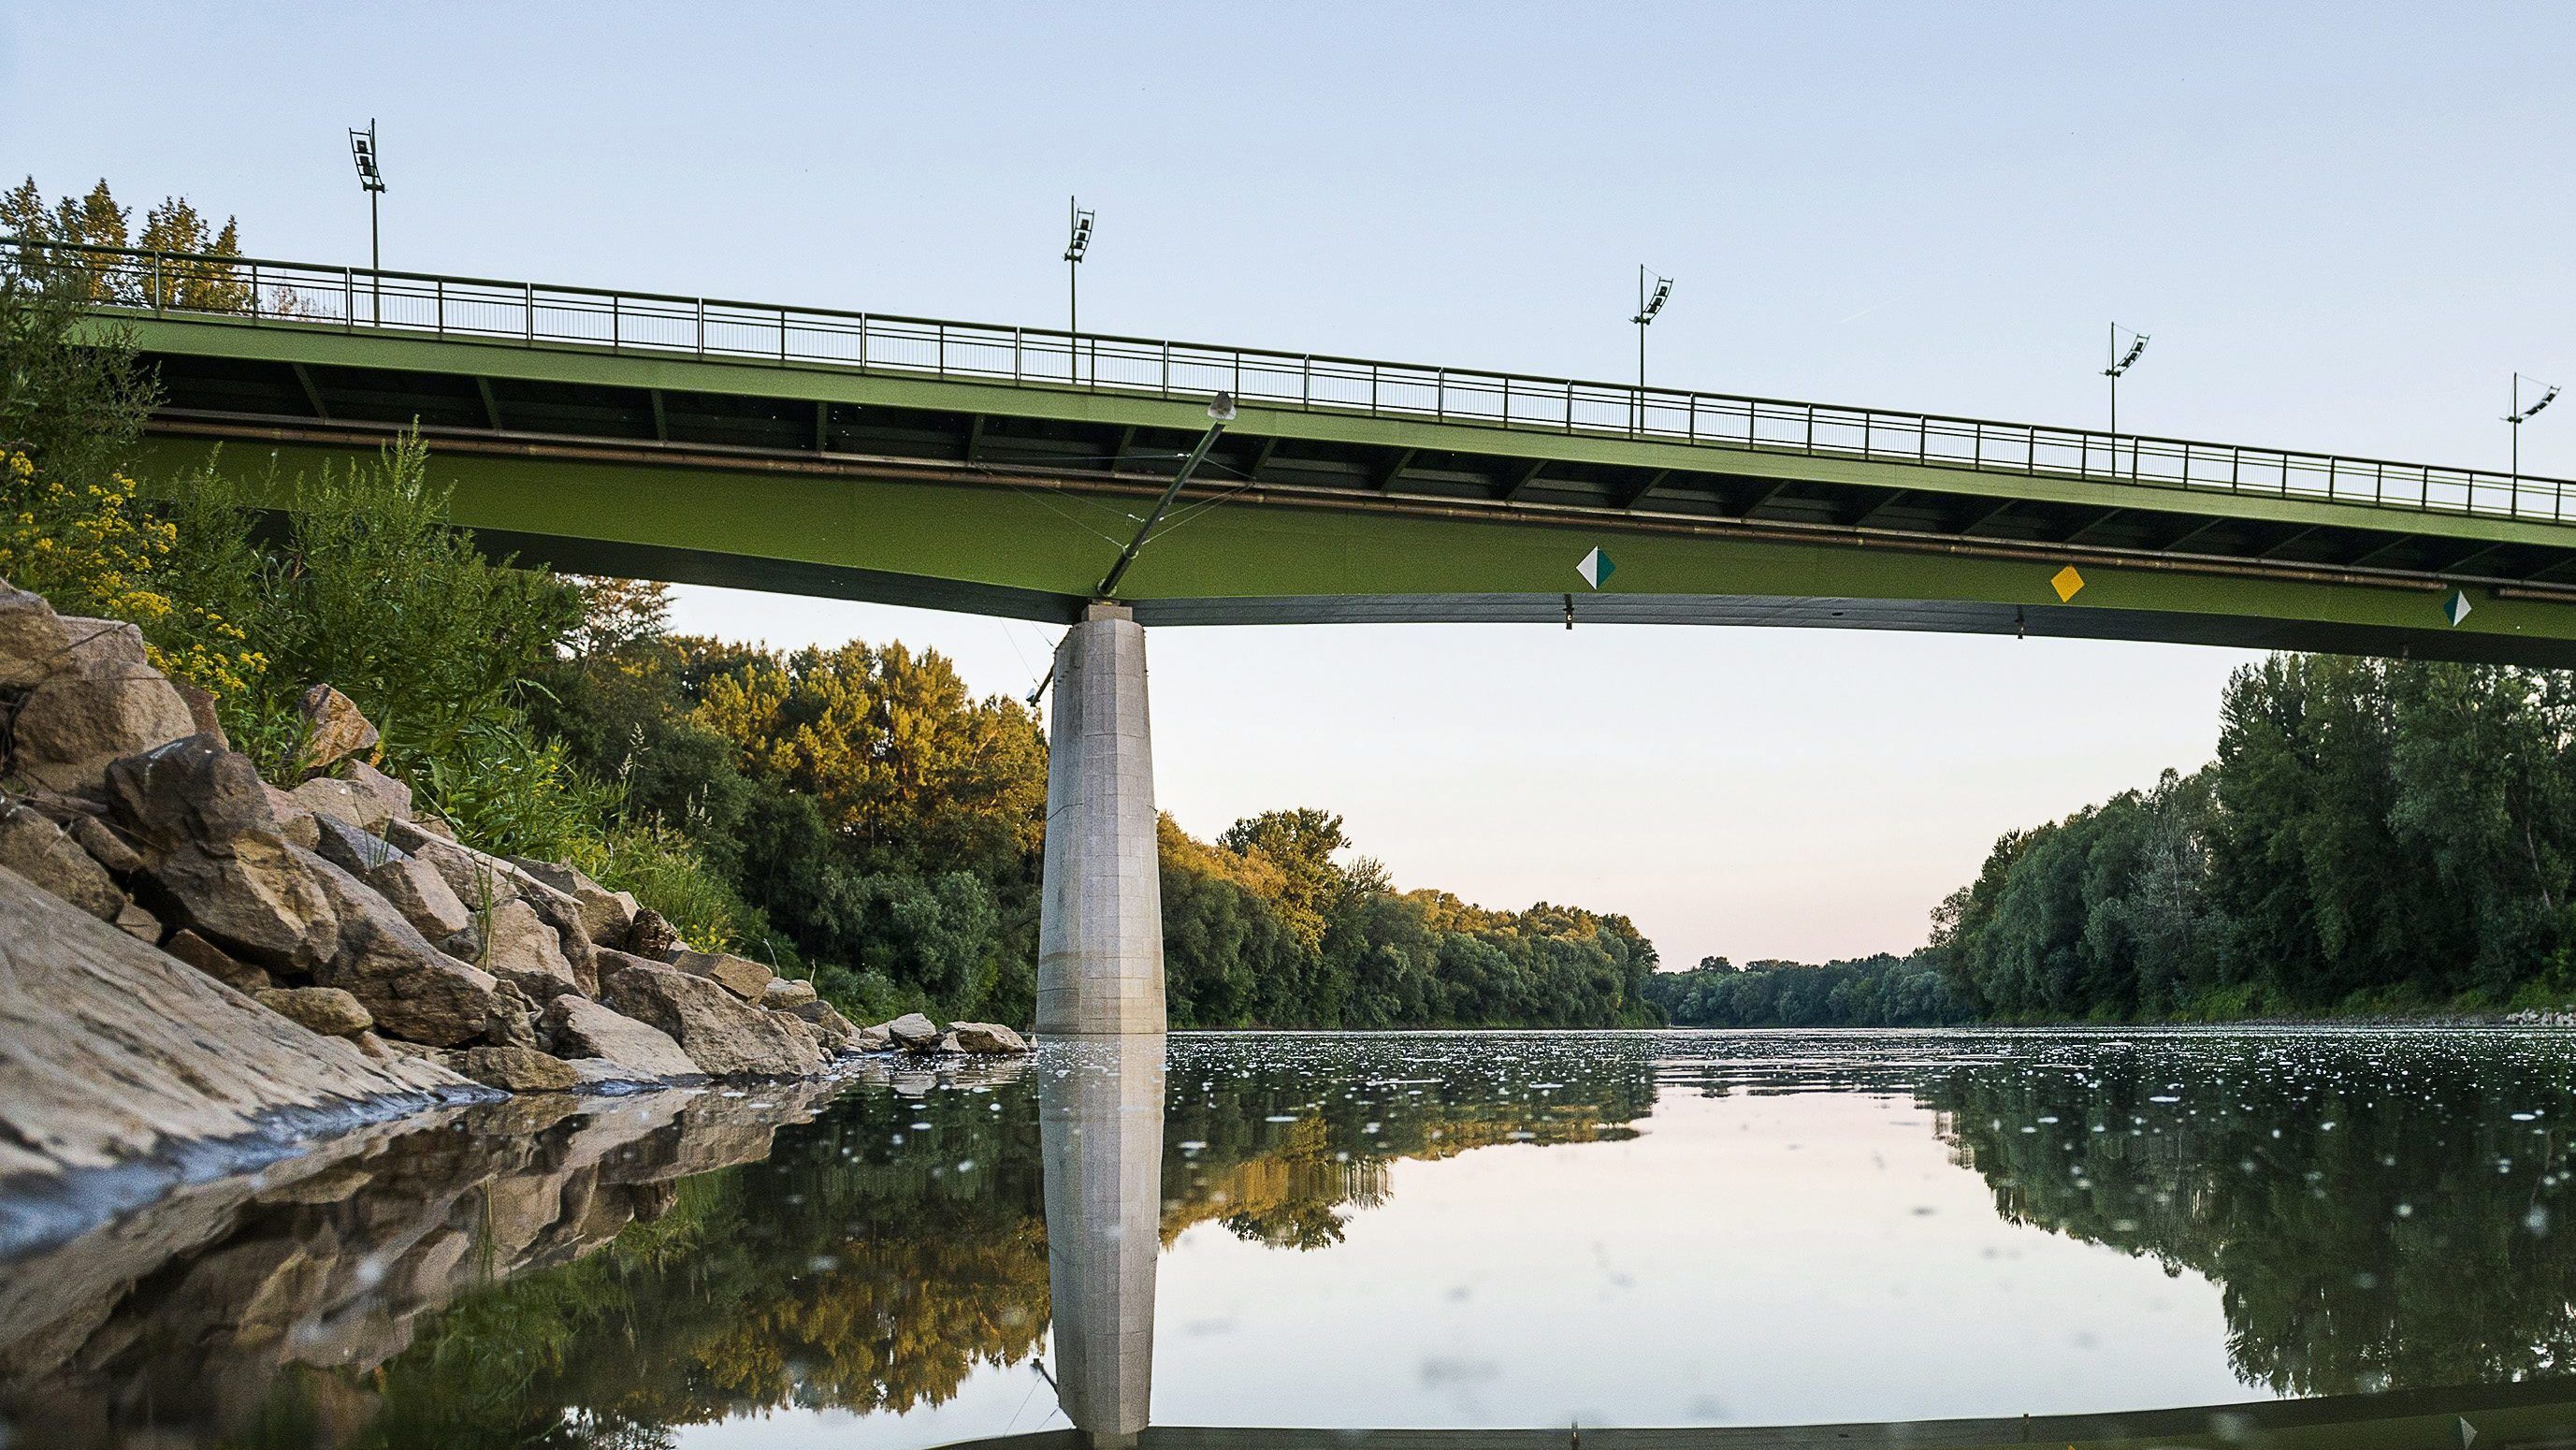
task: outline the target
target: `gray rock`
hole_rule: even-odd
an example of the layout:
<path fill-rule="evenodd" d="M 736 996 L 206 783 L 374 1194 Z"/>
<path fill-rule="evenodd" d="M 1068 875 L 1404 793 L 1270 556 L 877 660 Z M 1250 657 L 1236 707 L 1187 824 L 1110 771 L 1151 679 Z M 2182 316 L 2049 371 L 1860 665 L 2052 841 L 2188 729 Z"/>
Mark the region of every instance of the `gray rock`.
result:
<path fill-rule="evenodd" d="M 145 863 L 140 851 L 112 827 L 95 817 L 80 814 L 69 822 L 65 830 L 92 858 L 113 875 L 123 877 L 139 873 Z"/>
<path fill-rule="evenodd" d="M 597 944 L 623 948 L 638 908 L 631 894 L 609 891 L 572 866 L 526 858 L 511 858 L 511 863 L 534 880 L 572 899 L 576 903 L 585 935 Z"/>
<path fill-rule="evenodd" d="M 85 793 L 99 790 L 110 762 L 195 733 L 195 723 L 178 691 L 145 658 L 139 633 L 128 623 L 68 618 L 61 620 L 70 640 L 60 668 L 31 688 L 13 718 L 9 764 L 13 774 L 46 789 Z"/>
<path fill-rule="evenodd" d="M 370 1030 L 374 1024 L 373 1017 L 355 996 L 343 989 L 324 987 L 268 988 L 253 994 L 263 1005 L 324 1036 L 346 1037 Z"/>
<path fill-rule="evenodd" d="M 932 1050 L 940 1054 L 954 1055 L 962 1051 L 957 1035 L 953 1031 L 942 1034 Z"/>
<path fill-rule="evenodd" d="M 659 1080 L 641 1074 L 623 1064 L 605 1058 L 566 1058 L 565 1065 L 578 1077 L 575 1091 L 587 1093 L 624 1091 L 657 1086 Z"/>
<path fill-rule="evenodd" d="M 277 833 L 285 840 L 306 850 L 318 850 L 318 820 L 311 811 L 298 802 L 290 795 L 263 781 L 263 794 L 277 823 Z"/>
<path fill-rule="evenodd" d="M 41 595 L 0 582 L 0 689 L 19 690 L 33 686 L 59 668 L 69 652 L 69 638 L 63 622 Z"/>
<path fill-rule="evenodd" d="M 571 1091 L 583 1086 L 582 1076 L 557 1057 L 525 1047 L 485 1046 L 439 1054 L 441 1062 L 456 1072 L 483 1084 L 513 1092 L 548 1092 Z"/>
<path fill-rule="evenodd" d="M 128 935 L 147 944 L 158 944 L 165 929 L 164 924 L 154 914 L 130 901 L 126 901 L 112 920 L 112 924 Z"/>
<path fill-rule="evenodd" d="M 324 816 L 318 820 L 316 854 L 361 877 L 367 871 L 401 858 L 406 855 L 379 837 L 340 818 Z"/>
<path fill-rule="evenodd" d="M 249 758 L 227 749 L 213 735 L 195 734 L 114 761 L 106 767 L 104 783 L 111 819 L 138 840 L 159 850 L 187 842 L 218 845 L 252 831 L 276 832 L 277 822 L 264 783 Z"/>
<path fill-rule="evenodd" d="M 498 904 L 476 928 L 481 938 L 482 951 L 477 963 L 496 976 L 519 987 L 534 1002 L 542 1004 L 564 994 L 580 992 L 579 984 L 562 952 L 558 933 L 544 922 L 528 902 L 515 899 Z"/>
<path fill-rule="evenodd" d="M 496 989 L 494 1014 L 484 1034 L 485 1045 L 540 1049 L 544 1046 L 538 1030 L 539 1008 L 529 997 L 513 984 L 505 980 Z"/>
<path fill-rule="evenodd" d="M 322 770 L 350 756 L 374 749 L 380 742 L 380 733 L 351 700 L 328 684 L 317 684 L 308 689 L 297 708 L 305 723 L 306 742 L 303 757 L 307 769 Z"/>
<path fill-rule="evenodd" d="M 862 1043 L 862 1034 L 858 1028 L 829 1004 L 817 998 L 797 1003 L 782 1010 L 810 1027 L 825 1048 L 837 1054 L 867 1050 Z"/>
<path fill-rule="evenodd" d="M 936 1046 L 941 1036 L 940 1029 L 925 1014 L 909 1013 L 878 1025 L 878 1030 L 885 1032 L 893 1045 L 908 1050 L 927 1050 Z"/>
<path fill-rule="evenodd" d="M 716 982 L 620 952 L 602 951 L 602 1002 L 671 1036 L 703 1071 L 716 1076 L 748 1075 L 777 1076 L 802 1075 L 821 1067 L 822 1057 L 810 1037 L 790 1030 L 783 1018 L 748 1005 Z"/>
<path fill-rule="evenodd" d="M 570 897 L 523 875 L 518 882 L 518 895 L 556 934 L 558 948 L 569 966 L 580 990 L 586 995 L 596 995 L 598 986 L 597 947 L 587 932 L 577 903 Z"/>
<path fill-rule="evenodd" d="M 717 982 L 736 997 L 747 1002 L 758 1002 L 774 976 L 771 970 L 762 964 L 732 954 L 688 951 L 678 955 L 671 964 L 680 971 Z"/>
<path fill-rule="evenodd" d="M 1029 1044 L 1014 1030 L 1000 1024 L 960 1021 L 952 1024 L 950 1031 L 960 1050 L 973 1054 L 990 1055 L 1021 1055 L 1030 1052 Z"/>
<path fill-rule="evenodd" d="M 342 868 L 318 856 L 287 847 L 328 899 L 340 927 L 332 954 L 312 971 L 318 984 L 345 988 L 366 1005 L 384 1034 L 444 1048 L 474 1041 L 492 1030 L 505 1009 L 497 978 L 439 952 L 385 899 Z"/>
<path fill-rule="evenodd" d="M 379 770 L 364 760 L 352 758 L 342 762 L 334 773 L 341 779 L 378 802 L 384 810 L 388 820 L 408 818 L 412 810 L 413 792 L 409 785 Z"/>
<path fill-rule="evenodd" d="M 518 876 L 505 862 L 454 842 L 406 828 L 417 823 L 389 822 L 387 841 L 432 866 L 471 913 L 480 914 L 502 901 L 514 899 L 519 895 Z"/>
<path fill-rule="evenodd" d="M 259 967 L 240 961 L 192 930 L 181 929 L 162 947 L 168 954 L 240 992 L 253 996 L 272 985 L 270 975 Z"/>
<path fill-rule="evenodd" d="M 435 868 L 413 856 L 405 854 L 358 874 L 391 903 L 424 935 L 436 941 L 472 927 L 474 917 Z"/>
<path fill-rule="evenodd" d="M 113 922 L 128 902 L 110 873 L 53 820 L 16 801 L 0 800 L 0 866 L 17 873 L 35 886 L 101 920 Z"/>
<path fill-rule="evenodd" d="M 294 787 L 288 794 L 296 804 L 320 817 L 339 820 L 372 834 L 384 831 L 392 818 L 383 800 L 349 782 L 328 776 L 316 776 Z"/>
<path fill-rule="evenodd" d="M 634 1075 L 636 1080 L 651 1081 L 702 1075 L 700 1067 L 669 1033 L 580 996 L 559 996 L 545 1008 L 544 1025 L 556 1053 L 569 1058 L 605 1059 Z"/>
<path fill-rule="evenodd" d="M 773 1010 L 791 1010 L 800 1004 L 816 1001 L 818 993 L 809 981 L 789 978 L 773 978 L 764 988 L 759 999 L 761 1004 Z"/>
<path fill-rule="evenodd" d="M 650 960 L 668 962 L 689 948 L 666 918 L 650 908 L 642 908 L 635 913 L 622 949 Z M 604 942 L 600 945 L 619 945 Z"/>
<path fill-rule="evenodd" d="M 180 923 L 232 952 L 266 966 L 310 972 L 339 951 L 342 927 L 333 901 L 305 864 L 328 865 L 273 835 L 253 831 L 219 847 L 187 841 L 149 865 L 147 876 Z"/>
<path fill-rule="evenodd" d="M 889 1050 L 892 1046 L 890 1036 L 884 1026 L 873 1026 L 859 1029 L 850 1050 L 861 1052 L 879 1052 Z"/>
<path fill-rule="evenodd" d="M 422 1063 L 375 1063 L 347 1040 L 320 1038 L 223 985 L 28 885 L 12 873 L 0 876 L 0 1028 L 0 1098 L 10 1130 L 0 1136 L 0 1178 L 18 1186 L 80 1170 L 135 1165 L 146 1183 L 166 1181 L 170 1145 L 246 1138 L 285 1110 L 339 1111 L 392 1095 L 470 1091 L 455 1076 Z M 19 1419 L 34 1443 L 55 1443 L 61 1420 Z"/>

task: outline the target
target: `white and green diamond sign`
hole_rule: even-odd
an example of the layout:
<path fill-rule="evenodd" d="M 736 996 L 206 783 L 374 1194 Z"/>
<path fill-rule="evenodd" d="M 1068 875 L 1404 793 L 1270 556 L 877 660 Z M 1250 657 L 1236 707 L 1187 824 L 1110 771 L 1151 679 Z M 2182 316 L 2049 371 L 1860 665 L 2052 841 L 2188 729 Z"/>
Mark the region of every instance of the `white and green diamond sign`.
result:
<path fill-rule="evenodd" d="M 1586 554 L 1576 567 L 1578 572 L 1592 589 L 1598 591 L 1614 572 L 1615 565 L 1602 549 L 1595 547 Z"/>
<path fill-rule="evenodd" d="M 2464 590 L 2455 589 L 2444 604 L 2444 612 L 2451 626 L 2455 628 L 2462 624 L 2472 611 L 2472 606 Z"/>

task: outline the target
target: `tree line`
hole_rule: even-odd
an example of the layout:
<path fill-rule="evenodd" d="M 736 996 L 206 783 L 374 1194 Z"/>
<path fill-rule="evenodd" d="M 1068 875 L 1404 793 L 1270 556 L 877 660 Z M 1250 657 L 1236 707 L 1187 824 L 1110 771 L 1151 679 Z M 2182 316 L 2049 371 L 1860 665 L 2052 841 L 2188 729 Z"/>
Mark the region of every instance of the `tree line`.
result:
<path fill-rule="evenodd" d="M 2569 876 L 2576 857 L 2576 684 L 2562 671 L 2282 654 L 2236 671 L 2221 698 L 2221 737 L 2213 763 L 1998 841 L 1977 877 L 1936 910 L 1933 937 L 1952 984 L 1982 1017 L 2009 1019 L 2222 1017 L 2282 1013 L 2484 1010 L 2560 1004 L 2576 994 Z"/>

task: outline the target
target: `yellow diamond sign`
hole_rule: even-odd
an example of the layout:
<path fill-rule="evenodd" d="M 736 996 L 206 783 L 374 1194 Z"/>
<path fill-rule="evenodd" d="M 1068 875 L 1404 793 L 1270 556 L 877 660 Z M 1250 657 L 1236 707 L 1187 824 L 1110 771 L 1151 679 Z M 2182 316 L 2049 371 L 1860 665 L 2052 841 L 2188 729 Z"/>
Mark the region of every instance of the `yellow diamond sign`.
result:
<path fill-rule="evenodd" d="M 2085 586 L 2085 580 L 2074 566 L 2070 565 L 2063 568 L 2051 578 L 2050 582 L 2061 602 L 2071 601 Z"/>

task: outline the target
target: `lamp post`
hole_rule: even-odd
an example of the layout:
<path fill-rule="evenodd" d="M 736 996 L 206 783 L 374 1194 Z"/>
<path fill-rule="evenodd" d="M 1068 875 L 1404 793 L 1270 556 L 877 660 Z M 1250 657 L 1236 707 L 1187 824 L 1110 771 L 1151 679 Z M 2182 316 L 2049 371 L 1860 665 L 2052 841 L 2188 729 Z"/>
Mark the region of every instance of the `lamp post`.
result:
<path fill-rule="evenodd" d="M 2560 388 L 2555 385 L 2540 385 L 2536 379 L 2527 379 L 2517 372 L 2512 375 L 2508 414 L 2503 418 L 2510 426 L 2512 443 L 2511 452 L 2511 477 L 2515 486 L 2515 496 L 2518 500 L 2519 464 L 2519 434 L 2522 424 L 2546 408 L 2559 394 Z M 2526 408 L 2521 404 L 2526 381 L 2545 387 L 2542 396 Z"/>
<path fill-rule="evenodd" d="M 1636 401 L 1632 419 L 1632 431 L 1643 433 L 1645 421 L 1645 393 L 1647 378 L 1646 355 L 1646 330 L 1668 301 L 1672 286 L 1672 279 L 1653 274 L 1641 263 L 1638 273 L 1638 310 L 1631 320 L 1638 329 L 1638 377 Z M 1648 285 L 1652 278 L 1651 293 Z"/>
<path fill-rule="evenodd" d="M 1074 360 L 1078 327 L 1078 270 L 1090 244 L 1095 213 L 1079 208 L 1077 197 L 1069 197 L 1069 237 L 1063 259 L 1068 265 L 1068 381 L 1078 381 Z"/>
<path fill-rule="evenodd" d="M 2123 328 L 2115 322 L 2110 324 L 2108 357 L 2112 360 L 2103 373 L 2109 381 L 2110 406 L 2109 427 L 2112 473 L 2115 478 L 2119 475 L 2118 458 L 2117 384 L 2120 378 L 2139 360 L 2150 340 L 2148 335 Z M 2126 331 L 2132 340 L 2125 354 L 2120 350 L 2120 338 Z M 2136 473 L 2133 450 L 2131 475 Z"/>
<path fill-rule="evenodd" d="M 369 126 L 363 131 L 351 127 L 348 133 L 353 160 L 361 186 L 368 196 L 370 209 L 371 266 L 371 322 L 381 323 L 381 262 L 378 199 L 386 188 L 380 168 L 375 119 L 371 118 Z"/>

